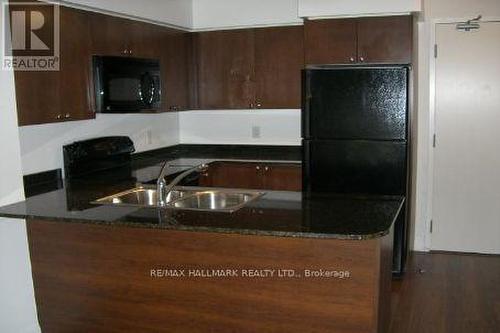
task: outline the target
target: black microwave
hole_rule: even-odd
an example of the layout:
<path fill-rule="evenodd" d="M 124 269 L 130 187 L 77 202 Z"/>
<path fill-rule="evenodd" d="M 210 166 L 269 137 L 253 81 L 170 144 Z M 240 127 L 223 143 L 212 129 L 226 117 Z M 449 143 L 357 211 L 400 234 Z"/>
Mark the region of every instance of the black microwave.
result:
<path fill-rule="evenodd" d="M 93 62 L 95 101 L 96 112 L 105 113 L 129 113 L 152 112 L 160 111 L 162 94 L 162 87 L 160 65 L 159 60 L 127 57 L 101 56 L 93 56 Z"/>

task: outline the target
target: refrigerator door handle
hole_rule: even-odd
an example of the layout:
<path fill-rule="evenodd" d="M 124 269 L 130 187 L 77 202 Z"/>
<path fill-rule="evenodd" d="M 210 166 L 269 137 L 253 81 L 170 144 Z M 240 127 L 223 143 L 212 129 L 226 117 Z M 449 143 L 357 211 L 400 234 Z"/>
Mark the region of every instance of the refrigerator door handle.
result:
<path fill-rule="evenodd" d="M 310 102 L 312 98 L 312 94 L 310 91 L 310 76 L 308 70 L 302 70 L 302 108 L 301 119 L 301 134 L 302 138 L 307 139 L 310 137 Z"/>

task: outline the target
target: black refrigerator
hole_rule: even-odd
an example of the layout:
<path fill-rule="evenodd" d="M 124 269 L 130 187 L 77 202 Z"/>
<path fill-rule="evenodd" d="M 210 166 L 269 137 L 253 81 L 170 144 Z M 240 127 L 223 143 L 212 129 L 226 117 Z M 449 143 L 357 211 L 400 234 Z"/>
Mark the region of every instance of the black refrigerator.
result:
<path fill-rule="evenodd" d="M 409 86 L 410 68 L 405 65 L 378 66 L 319 66 L 303 70 L 302 136 L 303 140 L 303 188 L 306 196 L 328 193 L 383 195 L 401 195 L 407 197 L 408 184 L 409 128 Z M 394 248 L 393 273 L 399 275 L 403 273 L 408 250 L 408 230 L 407 205 L 405 205 L 394 228 Z"/>

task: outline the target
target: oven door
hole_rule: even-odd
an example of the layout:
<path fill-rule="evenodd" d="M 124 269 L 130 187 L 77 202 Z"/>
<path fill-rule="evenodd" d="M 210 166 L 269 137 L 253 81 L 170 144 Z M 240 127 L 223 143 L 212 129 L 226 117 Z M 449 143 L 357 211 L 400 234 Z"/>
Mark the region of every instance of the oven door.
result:
<path fill-rule="evenodd" d="M 125 113 L 148 112 L 156 112 L 160 110 L 161 104 L 161 81 L 160 70 L 158 61 L 145 59 L 139 59 L 120 57 L 95 57 L 94 60 L 96 91 L 96 106 L 97 112 L 106 113 Z"/>

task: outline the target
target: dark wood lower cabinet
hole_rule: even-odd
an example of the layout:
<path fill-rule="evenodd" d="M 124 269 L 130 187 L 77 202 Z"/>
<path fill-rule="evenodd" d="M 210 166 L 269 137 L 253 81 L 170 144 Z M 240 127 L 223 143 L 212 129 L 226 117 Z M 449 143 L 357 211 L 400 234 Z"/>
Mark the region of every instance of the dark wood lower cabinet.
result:
<path fill-rule="evenodd" d="M 302 191 L 302 169 L 301 165 L 288 165 L 272 164 L 264 165 L 263 189 L 268 189 L 277 190 L 298 191 Z"/>
<path fill-rule="evenodd" d="M 301 191 L 302 187 L 302 170 L 300 164 L 266 163 L 268 164 L 245 162 L 218 162 L 211 163 L 208 171 L 200 176 L 200 186 L 218 187 L 225 188 L 238 188 L 271 190 L 294 191 Z"/>
<path fill-rule="evenodd" d="M 43 332 L 297 332 L 361 333 L 387 332 L 390 307 L 392 236 L 360 241 L 350 240 L 256 236 L 181 231 L 28 220 L 27 225 L 33 280 L 39 320 Z M 158 269 L 197 270 L 227 269 L 240 271 L 238 277 L 159 277 Z M 293 270 L 297 277 L 245 277 L 241 271 L 250 270 Z M 307 277 L 305 270 L 317 271 L 321 269 L 348 272 L 343 278 Z"/>

